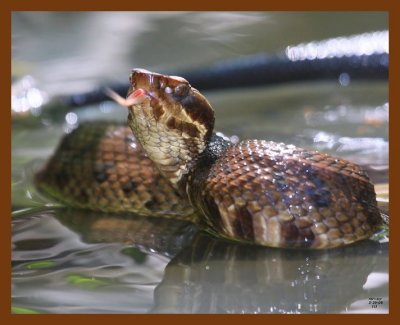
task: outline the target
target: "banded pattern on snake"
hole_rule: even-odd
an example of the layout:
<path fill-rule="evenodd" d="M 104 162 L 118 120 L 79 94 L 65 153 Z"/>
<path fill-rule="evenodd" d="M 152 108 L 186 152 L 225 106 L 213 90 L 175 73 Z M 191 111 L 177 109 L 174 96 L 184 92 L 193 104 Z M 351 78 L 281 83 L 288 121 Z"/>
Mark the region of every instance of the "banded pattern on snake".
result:
<path fill-rule="evenodd" d="M 155 215 L 185 219 L 203 225 L 211 232 L 221 237 L 273 247 L 328 248 L 345 245 L 370 237 L 382 222 L 373 186 L 365 172 L 358 166 L 348 161 L 325 154 L 275 142 L 259 140 L 249 140 L 233 144 L 213 133 L 214 121 L 214 111 L 206 98 L 183 78 L 163 75 L 136 68 L 130 76 L 130 88 L 126 99 L 112 95 L 115 100 L 129 109 L 128 124 L 134 135 L 125 126 L 89 125 L 80 127 L 71 134 L 65 137 L 57 151 L 42 171 L 35 178 L 39 188 L 69 205 L 103 211 L 130 211 L 145 215 Z"/>

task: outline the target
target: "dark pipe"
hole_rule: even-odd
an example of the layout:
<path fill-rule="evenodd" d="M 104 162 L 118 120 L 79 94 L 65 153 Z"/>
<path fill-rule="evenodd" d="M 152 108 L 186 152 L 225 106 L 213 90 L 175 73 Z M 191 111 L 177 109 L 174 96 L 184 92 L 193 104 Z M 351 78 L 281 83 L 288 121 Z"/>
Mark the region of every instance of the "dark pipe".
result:
<path fill-rule="evenodd" d="M 352 79 L 386 79 L 388 76 L 388 54 L 377 54 L 336 58 L 317 59 L 313 60 L 293 61 L 283 57 L 260 54 L 213 65 L 207 68 L 186 73 L 182 71 L 179 75 L 189 80 L 193 86 L 202 90 L 223 89 L 229 88 L 273 85 L 290 82 L 326 79 L 337 79 L 340 75 L 345 73 Z"/>
<path fill-rule="evenodd" d="M 389 54 L 384 51 L 381 53 L 374 53 L 367 55 L 334 56 L 329 58 L 322 58 L 291 61 L 285 53 L 272 55 L 263 53 L 255 55 L 247 56 L 218 63 L 192 71 L 165 71 L 164 73 L 171 75 L 179 75 L 189 80 L 192 85 L 200 90 L 212 90 L 273 85 L 291 82 L 330 79 L 336 80 L 344 73 L 346 78 L 355 79 L 388 79 Z M 107 99 L 103 87 L 91 92 L 70 96 L 62 99 L 67 106 L 77 107 L 100 102 Z M 118 83 L 107 86 L 122 96 L 126 95 L 128 83 Z M 368 40 L 354 44 L 354 48 L 380 41 L 379 37 L 372 35 Z M 352 44 L 355 36 L 341 39 Z"/>

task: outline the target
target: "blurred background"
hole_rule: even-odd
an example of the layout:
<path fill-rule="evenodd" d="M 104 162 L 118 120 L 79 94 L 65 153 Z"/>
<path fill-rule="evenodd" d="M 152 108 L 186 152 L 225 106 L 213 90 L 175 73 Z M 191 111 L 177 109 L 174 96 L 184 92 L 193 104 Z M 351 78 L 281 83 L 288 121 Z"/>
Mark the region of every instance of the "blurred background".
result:
<path fill-rule="evenodd" d="M 153 291 L 163 278 L 165 265 L 170 260 L 148 251 L 140 252 L 149 259 L 141 263 L 127 255 L 123 244 L 88 244 L 79 234 L 57 221 L 58 212 L 45 213 L 41 210 L 52 206 L 49 200 L 36 192 L 31 180 L 33 175 L 53 151 L 62 136 L 86 121 L 99 119 L 122 122 L 126 121 L 126 111 L 108 99 L 74 108 L 57 99 L 97 90 L 100 86 L 126 83 L 132 68 L 143 68 L 157 72 L 202 70 L 215 63 L 262 53 L 286 55 L 293 49 L 312 49 L 326 39 L 330 50 L 346 47 L 365 54 L 377 48 L 388 53 L 388 15 L 383 12 L 14 12 L 12 18 L 12 101 L 13 121 L 12 146 L 12 197 L 15 230 L 13 252 L 14 271 L 13 278 L 14 312 L 147 312 L 154 310 Z M 388 83 L 384 78 L 355 80 L 344 71 L 335 77 L 322 80 L 308 80 L 250 87 L 208 90 L 204 92 L 216 111 L 216 129 L 235 139 L 257 138 L 285 142 L 338 155 L 361 164 L 367 168 L 375 183 L 388 183 Z M 372 311 L 367 300 L 373 293 L 387 300 L 387 253 L 383 253 L 370 270 L 356 297 L 340 302 L 340 297 L 329 302 L 326 312 L 387 312 L 388 305 Z M 76 288 L 77 274 L 93 278 L 104 276 L 113 280 L 96 292 L 87 286 Z M 253 300 L 260 312 L 285 312 L 262 307 L 265 296 Z M 43 267 L 31 267 L 38 262 L 52 261 Z M 353 35 L 367 35 L 360 44 Z M 214 312 L 205 305 L 196 312 Z M 321 310 L 314 306 L 306 312 L 317 312 Z M 327 290 L 335 291 L 334 281 Z M 227 312 L 230 306 L 226 306 L 218 312 Z M 376 249 L 365 253 L 376 256 Z M 78 256 L 84 252 L 85 263 Z M 212 290 L 207 283 L 203 290 Z M 54 235 L 49 243 L 49 231 Z M 112 265 L 120 267 L 114 273 Z M 109 299 L 111 291 L 115 302 Z M 294 295 L 286 299 L 299 299 Z"/>
<path fill-rule="evenodd" d="M 387 29 L 387 14 L 371 12 L 358 13 L 344 12 L 299 13 L 283 12 L 152 12 L 70 12 L 66 13 L 58 12 L 29 13 L 19 12 L 13 14 L 12 25 L 13 55 L 12 70 L 15 77 L 29 73 L 35 76 L 45 90 L 51 94 L 82 92 L 89 90 L 105 81 L 121 81 L 126 80 L 130 70 L 135 67 L 142 67 L 152 71 L 175 70 L 205 66 L 218 61 L 261 52 L 273 53 L 285 50 L 287 46 L 336 37 Z"/>

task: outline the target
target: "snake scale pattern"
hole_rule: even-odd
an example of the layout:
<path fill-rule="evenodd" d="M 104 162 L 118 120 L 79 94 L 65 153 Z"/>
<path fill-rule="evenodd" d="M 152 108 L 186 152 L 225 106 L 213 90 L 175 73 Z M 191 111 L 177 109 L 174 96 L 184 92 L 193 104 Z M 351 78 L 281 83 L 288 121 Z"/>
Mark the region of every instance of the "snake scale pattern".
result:
<path fill-rule="evenodd" d="M 233 144 L 213 133 L 214 121 L 214 111 L 206 98 L 183 78 L 163 75 L 135 68 L 130 77 L 130 88 L 126 99 L 110 94 L 114 99 L 128 109 L 128 124 L 131 130 L 127 126 L 96 123 L 82 125 L 64 138 L 57 150 L 42 171 L 36 175 L 36 183 L 40 190 L 71 206 L 95 210 L 114 212 L 128 211 L 140 214 L 183 219 L 200 225 L 218 236 L 233 240 L 273 247 L 318 249 L 342 246 L 370 237 L 383 222 L 377 205 L 374 187 L 363 169 L 351 162 L 325 154 L 275 142 L 259 140 L 248 140 Z"/>

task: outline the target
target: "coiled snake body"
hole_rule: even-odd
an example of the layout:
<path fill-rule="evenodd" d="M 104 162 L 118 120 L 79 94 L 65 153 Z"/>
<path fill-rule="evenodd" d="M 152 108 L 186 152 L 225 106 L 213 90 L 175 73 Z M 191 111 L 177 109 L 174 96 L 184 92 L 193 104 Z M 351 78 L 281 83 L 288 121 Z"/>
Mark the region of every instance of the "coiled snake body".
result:
<path fill-rule="evenodd" d="M 382 222 L 373 186 L 365 172 L 357 165 L 339 158 L 285 144 L 259 140 L 249 140 L 233 144 L 213 133 L 214 113 L 208 101 L 183 78 L 166 76 L 135 68 L 130 77 L 131 86 L 126 100 L 113 96 L 121 104 L 129 108 L 128 123 L 134 135 L 125 126 L 110 126 L 105 124 L 83 125 L 65 138 L 55 154 L 35 179 L 40 189 L 73 206 L 105 211 L 130 211 L 146 215 L 159 215 L 190 220 L 203 225 L 210 231 L 225 238 L 276 247 L 329 248 L 345 245 L 371 236 Z"/>

